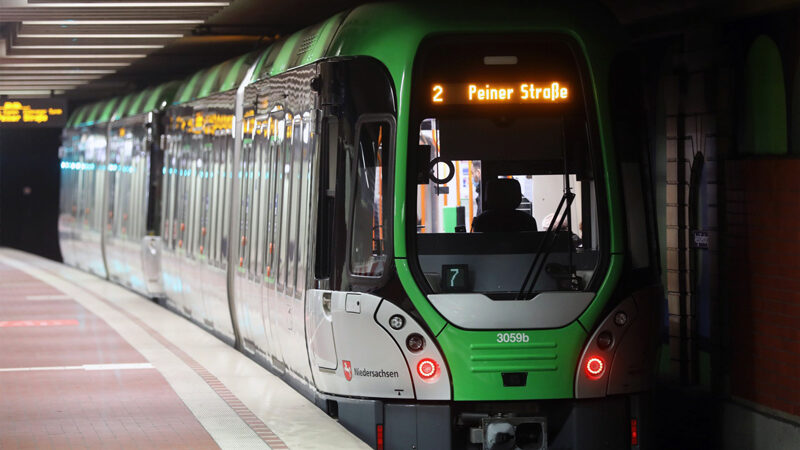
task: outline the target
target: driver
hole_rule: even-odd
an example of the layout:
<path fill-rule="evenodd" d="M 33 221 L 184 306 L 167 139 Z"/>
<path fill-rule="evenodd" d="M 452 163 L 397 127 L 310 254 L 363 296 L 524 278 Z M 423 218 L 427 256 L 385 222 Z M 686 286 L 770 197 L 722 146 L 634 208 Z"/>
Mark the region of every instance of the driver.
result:
<path fill-rule="evenodd" d="M 536 220 L 531 216 L 516 209 L 520 204 L 522 196 L 520 182 L 513 178 L 489 179 L 485 190 L 484 211 L 475 218 L 472 223 L 472 232 L 513 232 L 538 231 Z"/>

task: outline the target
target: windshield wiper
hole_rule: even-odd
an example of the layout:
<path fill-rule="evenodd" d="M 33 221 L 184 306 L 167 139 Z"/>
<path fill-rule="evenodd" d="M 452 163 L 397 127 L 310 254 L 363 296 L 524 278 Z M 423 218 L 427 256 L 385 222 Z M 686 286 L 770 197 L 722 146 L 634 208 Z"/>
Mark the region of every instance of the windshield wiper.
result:
<path fill-rule="evenodd" d="M 548 227 L 531 264 L 517 296 L 517 300 L 521 300 L 532 294 L 535 286 L 540 274 L 551 251 L 557 240 L 557 235 L 554 236 L 553 230 L 560 230 L 570 210 L 571 205 L 576 195 L 567 189 L 561 199 L 554 214 L 553 218 Z M 535 269 L 535 273 L 531 281 L 531 277 Z M 526 290 L 530 279 L 530 287 Z M 558 218 L 558 222 L 556 226 L 556 218 Z M 548 240 L 552 237 L 552 238 L 548 245 Z"/>

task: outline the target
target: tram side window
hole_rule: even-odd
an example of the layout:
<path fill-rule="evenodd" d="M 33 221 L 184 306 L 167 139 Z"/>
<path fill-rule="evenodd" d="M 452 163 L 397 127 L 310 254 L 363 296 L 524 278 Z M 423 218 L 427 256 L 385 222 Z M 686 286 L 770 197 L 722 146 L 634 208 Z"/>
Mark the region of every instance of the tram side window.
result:
<path fill-rule="evenodd" d="M 296 278 L 295 298 L 302 299 L 305 291 L 309 269 L 308 252 L 307 246 L 310 229 L 309 221 L 311 212 L 310 207 L 310 202 L 312 185 L 311 180 L 311 173 L 313 165 L 313 160 L 314 137 L 311 131 L 314 124 L 311 114 L 304 114 L 303 135 L 302 141 L 303 143 L 301 159 L 302 172 L 300 178 L 301 187 L 299 220 L 297 244 L 298 250 Z"/>
<path fill-rule="evenodd" d="M 387 147 L 391 133 L 391 125 L 385 121 L 362 123 L 360 127 L 356 161 L 356 186 L 352 226 L 353 230 L 351 243 L 350 264 L 351 273 L 360 276 L 378 277 L 382 275 L 386 261 L 384 225 L 384 193 L 388 187 Z"/>
<path fill-rule="evenodd" d="M 322 140 L 323 146 L 328 145 L 321 155 L 320 167 L 319 171 L 320 175 L 319 196 L 318 223 L 316 246 L 315 279 L 325 279 L 330 277 L 331 271 L 333 239 L 333 228 L 335 208 L 335 194 L 337 155 L 339 143 L 338 134 L 338 120 L 334 117 L 324 118 L 323 135 Z"/>

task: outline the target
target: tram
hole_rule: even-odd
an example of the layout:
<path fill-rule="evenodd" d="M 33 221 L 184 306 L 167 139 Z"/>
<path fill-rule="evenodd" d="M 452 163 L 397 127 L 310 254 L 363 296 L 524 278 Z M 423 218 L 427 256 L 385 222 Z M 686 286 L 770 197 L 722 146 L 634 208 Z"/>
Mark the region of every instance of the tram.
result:
<path fill-rule="evenodd" d="M 661 293 L 650 212 L 648 171 L 625 108 L 616 106 L 620 88 L 614 63 L 621 42 L 610 14 L 590 3 L 570 2 L 443 6 L 400 3 L 365 4 L 302 30 L 257 51 L 204 70 L 185 80 L 80 108 L 63 133 L 60 238 L 65 261 L 154 298 L 208 330 L 274 372 L 374 448 L 597 449 L 643 448 L 650 438 L 647 392 L 652 383 Z"/>

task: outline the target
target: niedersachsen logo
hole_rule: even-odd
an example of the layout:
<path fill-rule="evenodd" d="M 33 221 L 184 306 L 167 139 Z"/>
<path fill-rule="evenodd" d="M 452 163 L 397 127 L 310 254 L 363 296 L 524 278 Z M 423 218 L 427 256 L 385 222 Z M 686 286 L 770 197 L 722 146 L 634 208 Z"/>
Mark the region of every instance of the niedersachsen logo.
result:
<path fill-rule="evenodd" d="M 353 371 L 356 376 L 361 377 L 386 378 L 399 378 L 399 372 L 397 371 L 375 370 L 366 369 L 354 368 Z"/>
<path fill-rule="evenodd" d="M 360 377 L 385 378 L 399 378 L 399 371 L 376 370 L 353 368 L 351 362 L 348 360 L 343 360 L 343 372 L 347 381 L 350 381 L 354 375 Z"/>

